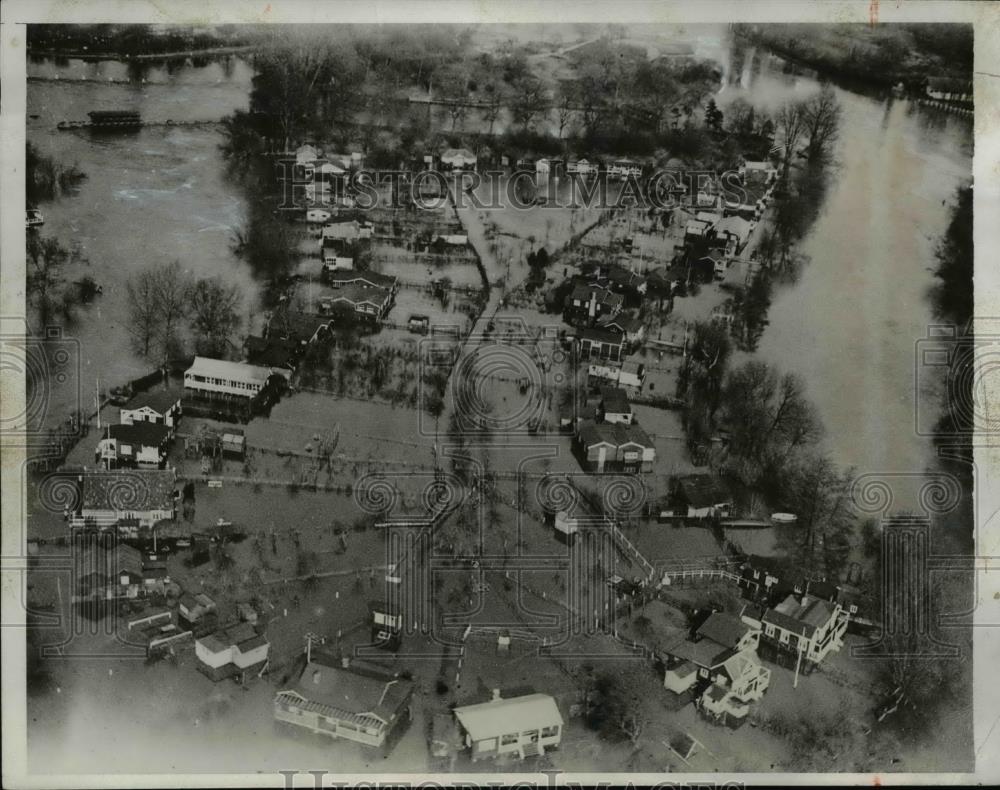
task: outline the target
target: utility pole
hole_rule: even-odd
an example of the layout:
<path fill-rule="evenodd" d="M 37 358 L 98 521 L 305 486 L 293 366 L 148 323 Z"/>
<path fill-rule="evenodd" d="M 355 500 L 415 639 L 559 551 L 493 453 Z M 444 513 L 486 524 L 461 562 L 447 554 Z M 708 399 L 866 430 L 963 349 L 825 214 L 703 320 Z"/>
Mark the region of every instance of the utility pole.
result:
<path fill-rule="evenodd" d="M 797 641 L 798 653 L 794 678 L 793 683 L 793 688 L 797 688 L 797 685 L 802 658 L 802 648 L 803 640 L 800 634 Z"/>

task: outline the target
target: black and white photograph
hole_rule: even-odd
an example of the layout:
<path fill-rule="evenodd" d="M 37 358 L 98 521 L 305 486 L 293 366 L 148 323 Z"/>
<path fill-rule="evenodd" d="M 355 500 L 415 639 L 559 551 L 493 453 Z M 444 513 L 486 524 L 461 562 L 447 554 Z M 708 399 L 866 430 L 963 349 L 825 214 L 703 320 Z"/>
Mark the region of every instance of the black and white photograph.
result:
<path fill-rule="evenodd" d="M 1000 625 L 995 444 L 996 250 L 1000 212 L 1000 6 L 995 3 L 553 3 L 283 4 L 5 4 L 3 11 L 3 253 L 0 343 L 3 548 L 4 784 L 13 787 L 164 786 L 197 779 L 206 786 L 330 787 L 383 776 L 473 787 L 501 778 L 549 787 L 588 775 L 682 786 L 686 775 L 733 788 L 797 777 L 811 783 L 985 782 L 998 777 Z"/>

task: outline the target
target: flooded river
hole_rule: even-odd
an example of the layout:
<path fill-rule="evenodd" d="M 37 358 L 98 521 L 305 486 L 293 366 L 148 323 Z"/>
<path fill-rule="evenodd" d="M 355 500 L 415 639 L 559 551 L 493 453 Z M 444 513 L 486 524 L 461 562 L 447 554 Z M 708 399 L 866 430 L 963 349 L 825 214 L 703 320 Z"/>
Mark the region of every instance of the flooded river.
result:
<path fill-rule="evenodd" d="M 915 345 L 935 322 L 927 292 L 934 280 L 935 246 L 948 225 L 956 188 L 971 178 L 973 140 L 971 123 L 903 100 L 879 99 L 835 88 L 844 113 L 827 194 L 818 218 L 799 247 L 810 259 L 795 284 L 777 287 L 758 354 L 781 369 L 801 374 L 826 426 L 828 448 L 838 463 L 857 467 L 858 473 L 891 471 L 920 472 L 925 468 L 932 449 L 928 438 L 915 435 L 914 414 L 917 398 L 939 399 L 937 391 L 915 391 Z M 788 72 L 782 59 L 750 48 L 729 72 L 719 98 L 722 107 L 738 95 L 763 108 L 810 95 L 821 87 L 814 75 Z"/>
<path fill-rule="evenodd" d="M 837 462 L 867 471 L 923 469 L 931 447 L 912 429 L 916 397 L 937 397 L 934 393 L 914 393 L 914 345 L 934 322 L 926 292 L 933 282 L 934 246 L 946 227 L 956 187 L 970 177 L 972 149 L 971 123 L 900 100 L 874 98 L 837 88 L 844 115 L 826 202 L 800 248 L 811 260 L 794 284 L 778 287 L 759 350 L 764 358 L 803 377 L 826 425 L 828 446 Z M 94 136 L 85 131 L 57 132 L 57 121 L 83 119 L 90 109 L 137 108 L 147 120 L 216 120 L 247 103 L 252 71 L 247 61 L 233 58 L 207 64 L 148 68 L 140 76 L 119 62 L 43 61 L 29 63 L 29 92 L 28 140 L 63 163 L 76 163 L 89 175 L 77 194 L 45 205 L 45 233 L 80 245 L 104 293 L 69 332 L 81 341 L 85 389 L 92 391 L 97 373 L 114 384 L 148 370 L 151 365 L 126 351 L 124 284 L 131 270 L 176 259 L 195 275 L 219 275 L 246 288 L 248 316 L 256 301 L 257 285 L 230 250 L 231 235 L 241 220 L 244 204 L 239 187 L 226 175 L 216 127 L 148 127 L 133 135 Z M 721 108 L 739 95 L 765 110 L 820 90 L 816 75 L 787 67 L 781 59 L 752 48 L 737 54 L 722 32 L 718 37 L 698 35 L 699 55 L 714 51 L 726 73 L 718 98 Z M 72 408 L 76 389 L 55 387 L 51 412 L 59 414 Z"/>
<path fill-rule="evenodd" d="M 153 265 L 178 261 L 184 269 L 199 277 L 217 275 L 240 286 L 248 296 L 244 311 L 248 315 L 256 299 L 257 289 L 247 270 L 231 252 L 231 236 L 243 217 L 244 202 L 238 185 L 227 176 L 218 146 L 221 138 L 216 126 L 150 126 L 130 134 L 94 135 L 85 130 L 58 131 L 55 124 L 63 120 L 86 120 L 88 111 L 102 109 L 135 109 L 148 121 L 215 121 L 235 110 L 247 108 L 252 70 L 246 61 L 234 58 L 199 66 L 188 63 L 144 70 L 145 82 L 129 82 L 129 68 L 120 62 L 28 61 L 29 78 L 27 97 L 27 140 L 62 165 L 76 164 L 87 176 L 75 193 L 40 206 L 46 219 L 41 233 L 57 238 L 65 245 L 78 245 L 90 266 L 66 268 L 70 281 L 90 274 L 104 289 L 91 306 L 80 308 L 78 321 L 66 329 L 66 335 L 79 341 L 84 407 L 92 408 L 98 374 L 103 390 L 150 371 L 155 365 L 132 355 L 123 319 L 126 313 L 125 285 L 131 272 Z M 73 376 L 64 383 L 51 382 L 46 422 L 59 421 L 77 406 L 78 381 Z"/>

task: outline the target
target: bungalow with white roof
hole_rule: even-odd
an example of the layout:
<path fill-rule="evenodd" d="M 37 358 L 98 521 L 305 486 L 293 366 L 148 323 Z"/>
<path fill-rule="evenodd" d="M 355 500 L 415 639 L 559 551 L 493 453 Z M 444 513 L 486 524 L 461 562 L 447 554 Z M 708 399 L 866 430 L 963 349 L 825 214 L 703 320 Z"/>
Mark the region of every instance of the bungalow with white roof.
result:
<path fill-rule="evenodd" d="M 542 755 L 548 749 L 556 748 L 561 741 L 564 722 L 554 698 L 546 694 L 534 693 L 506 699 L 501 697 L 500 689 L 494 689 L 491 701 L 454 708 L 454 714 L 464 739 L 465 746 L 470 749 L 472 761 L 509 755 L 521 758 Z"/>
<path fill-rule="evenodd" d="M 241 675 L 261 669 L 268 660 L 269 644 L 265 636 L 257 632 L 252 624 L 244 622 L 195 639 L 195 652 L 198 659 L 198 669 L 212 680 L 217 681 L 236 675 Z"/>

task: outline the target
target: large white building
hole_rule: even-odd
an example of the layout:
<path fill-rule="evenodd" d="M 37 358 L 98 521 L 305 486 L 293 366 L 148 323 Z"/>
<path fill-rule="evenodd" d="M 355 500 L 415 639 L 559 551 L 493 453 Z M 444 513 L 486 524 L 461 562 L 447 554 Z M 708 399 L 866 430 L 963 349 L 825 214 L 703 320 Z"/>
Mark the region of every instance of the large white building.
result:
<path fill-rule="evenodd" d="M 251 399 L 262 391 L 269 378 L 276 373 L 288 379 L 289 371 L 252 365 L 245 363 L 201 357 L 195 357 L 193 364 L 184 374 L 184 383 L 185 389 L 208 394 L 220 394 Z"/>

